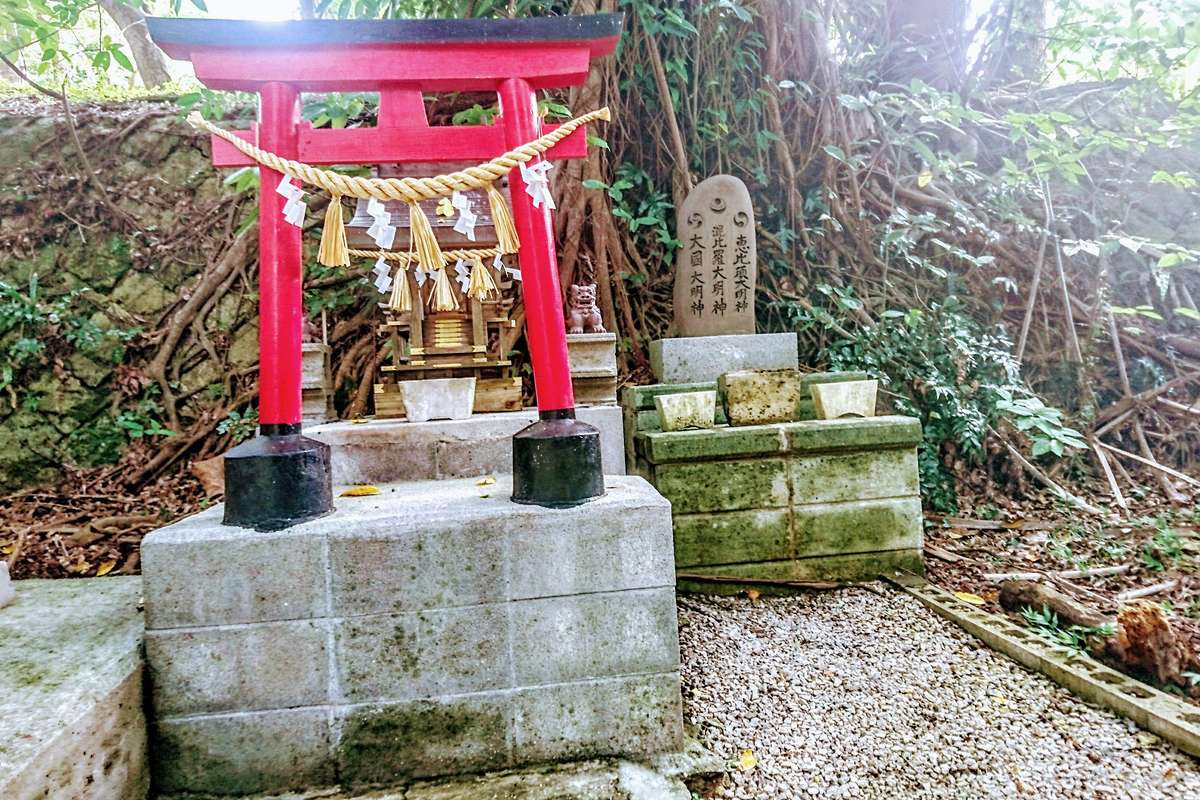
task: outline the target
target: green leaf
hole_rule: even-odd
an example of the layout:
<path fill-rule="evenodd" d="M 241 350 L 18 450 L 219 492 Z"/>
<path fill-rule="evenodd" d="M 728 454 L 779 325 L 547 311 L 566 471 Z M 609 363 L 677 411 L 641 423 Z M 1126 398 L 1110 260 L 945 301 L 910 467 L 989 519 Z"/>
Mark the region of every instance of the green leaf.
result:
<path fill-rule="evenodd" d="M 824 152 L 839 161 L 844 163 L 846 160 L 846 153 L 839 147 L 832 144 L 828 144 L 823 147 Z"/>
<path fill-rule="evenodd" d="M 114 47 L 111 51 L 113 59 L 121 66 L 128 71 L 133 72 L 134 70 L 134 66 L 130 60 L 119 47 Z"/>

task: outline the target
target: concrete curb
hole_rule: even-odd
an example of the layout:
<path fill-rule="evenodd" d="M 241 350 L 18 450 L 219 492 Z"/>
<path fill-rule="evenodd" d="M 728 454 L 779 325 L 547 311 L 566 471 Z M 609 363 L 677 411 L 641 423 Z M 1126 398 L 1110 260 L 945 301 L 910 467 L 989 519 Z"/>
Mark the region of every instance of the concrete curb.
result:
<path fill-rule="evenodd" d="M 1030 631 L 1004 617 L 983 611 L 957 598 L 950 592 L 930 584 L 915 576 L 900 578 L 883 576 L 891 583 L 915 598 L 938 615 L 956 624 L 992 648 L 1030 669 L 1041 673 L 1083 699 L 1121 715 L 1194 756 L 1200 756 L 1200 708 L 1153 688 L 1104 665 L 1088 656 L 1074 653 L 1066 647 L 1053 645 Z"/>

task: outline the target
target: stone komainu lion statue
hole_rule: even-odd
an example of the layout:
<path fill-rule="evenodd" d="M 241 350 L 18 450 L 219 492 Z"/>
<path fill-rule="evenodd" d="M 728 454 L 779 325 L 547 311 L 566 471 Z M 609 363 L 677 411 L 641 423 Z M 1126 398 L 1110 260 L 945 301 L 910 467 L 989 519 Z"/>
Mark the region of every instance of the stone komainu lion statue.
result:
<path fill-rule="evenodd" d="M 600 311 L 596 303 L 596 284 L 586 284 L 584 285 L 570 285 L 569 290 L 569 309 L 568 332 L 572 334 L 585 333 L 605 333 Z"/>

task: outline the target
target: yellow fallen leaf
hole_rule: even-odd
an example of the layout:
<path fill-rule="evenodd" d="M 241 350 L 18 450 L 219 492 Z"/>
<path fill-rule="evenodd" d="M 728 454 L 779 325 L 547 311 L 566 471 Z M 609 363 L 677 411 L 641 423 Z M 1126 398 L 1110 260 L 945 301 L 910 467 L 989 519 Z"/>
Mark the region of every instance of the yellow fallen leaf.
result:
<path fill-rule="evenodd" d="M 490 494 L 486 493 L 480 495 L 480 499 L 486 499 L 490 497 Z"/>
<path fill-rule="evenodd" d="M 748 771 L 754 768 L 758 764 L 757 759 L 754 753 L 751 749 L 744 749 L 740 751 L 737 762 L 737 766 L 740 771 Z"/>
<path fill-rule="evenodd" d="M 991 695 L 991 699 L 998 705 L 1003 706 L 1007 706 L 1007 700 L 1005 696 L 1000 694 Z"/>
<path fill-rule="evenodd" d="M 439 202 L 436 209 L 436 215 L 444 217 L 449 217 L 455 215 L 455 209 L 450 199 L 448 198 L 442 198 Z"/>
<path fill-rule="evenodd" d="M 351 424 L 364 424 L 368 422 L 368 419 L 359 417 L 360 418 L 354 418 L 350 420 Z"/>
<path fill-rule="evenodd" d="M 106 575 L 113 570 L 117 563 L 115 559 L 107 560 L 101 563 L 97 569 L 96 576 L 102 576 Z"/>
<path fill-rule="evenodd" d="M 338 496 L 347 497 L 352 497 L 371 496 L 380 494 L 380 490 L 376 486 L 370 485 L 358 485 L 345 490 Z"/>
<path fill-rule="evenodd" d="M 972 593 L 964 592 L 954 592 L 955 597 L 965 602 L 975 605 L 982 605 L 987 602 L 984 598 Z"/>
<path fill-rule="evenodd" d="M 917 182 L 918 187 L 923 188 L 931 183 L 933 179 L 932 173 L 928 170 L 924 170 L 918 175 Z"/>
<path fill-rule="evenodd" d="M 492 485 L 496 483 L 496 478 L 489 476 L 479 479 L 476 483 L 477 486 L 487 486 Z"/>
<path fill-rule="evenodd" d="M 749 588 L 745 590 L 751 605 L 757 605 L 759 599 L 761 595 L 760 590 Z"/>

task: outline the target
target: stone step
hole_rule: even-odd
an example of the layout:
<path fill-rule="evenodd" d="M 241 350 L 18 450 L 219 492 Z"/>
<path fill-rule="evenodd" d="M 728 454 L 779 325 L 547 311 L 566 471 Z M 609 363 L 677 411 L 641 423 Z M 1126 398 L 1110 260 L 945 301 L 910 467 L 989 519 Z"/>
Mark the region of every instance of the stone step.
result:
<path fill-rule="evenodd" d="M 692 796 L 684 780 L 716 778 L 728 770 L 730 765 L 691 739 L 683 751 L 660 755 L 645 762 L 609 759 L 572 762 L 545 767 L 457 777 L 444 780 L 419 782 L 389 790 L 375 790 L 365 793 L 318 790 L 310 792 L 245 796 L 242 800 L 689 800 Z M 159 800 L 192 800 L 188 797 L 168 795 Z"/>

